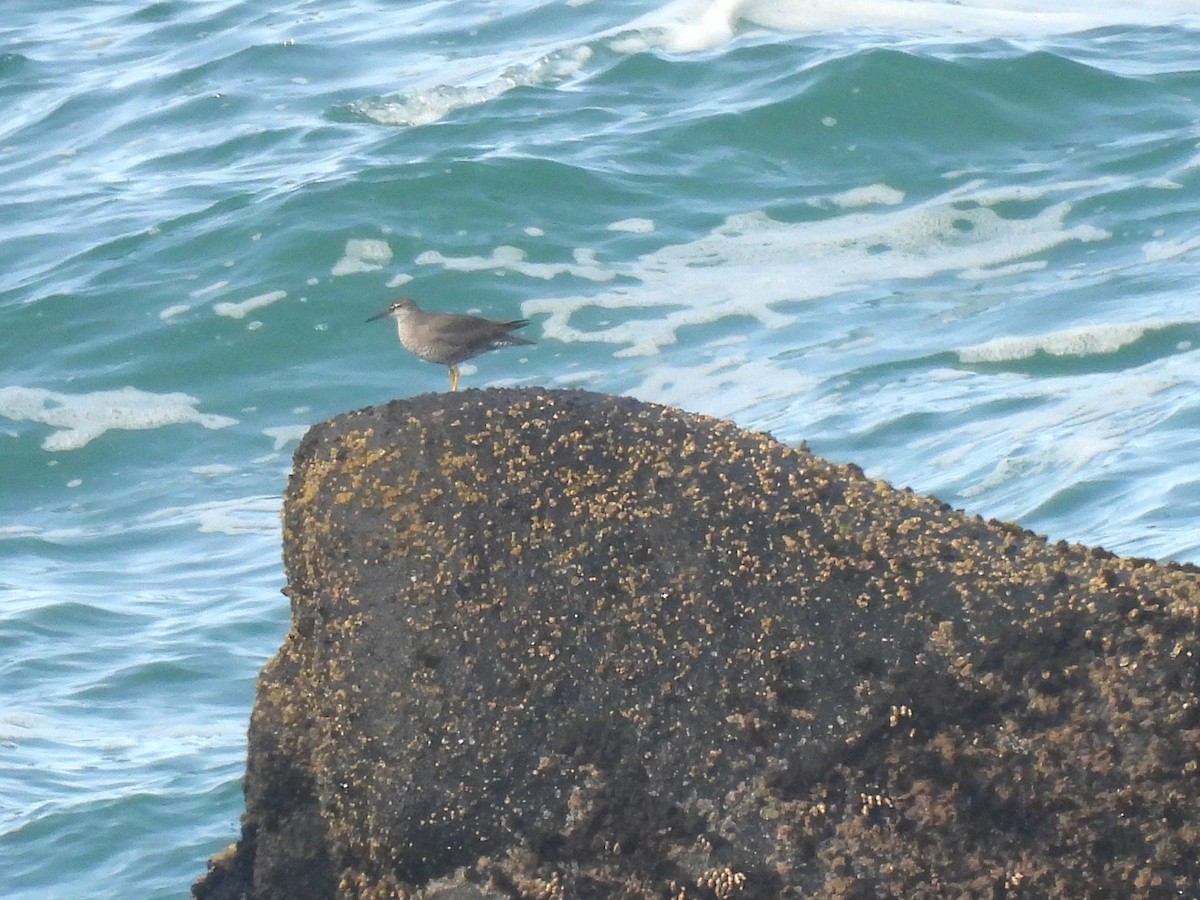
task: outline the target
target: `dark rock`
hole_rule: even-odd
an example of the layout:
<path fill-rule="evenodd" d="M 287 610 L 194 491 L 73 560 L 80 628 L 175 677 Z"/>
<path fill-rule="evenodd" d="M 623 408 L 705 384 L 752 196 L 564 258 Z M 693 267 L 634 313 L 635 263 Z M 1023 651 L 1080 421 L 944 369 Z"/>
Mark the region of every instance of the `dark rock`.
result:
<path fill-rule="evenodd" d="M 431 395 L 341 416 L 312 429 L 298 448 L 284 508 L 284 552 L 294 627 L 261 678 L 251 726 L 242 840 L 194 888 L 196 898 L 419 897 L 457 898 L 1110 897 L 1195 895 L 1200 877 L 1197 773 L 1200 743 L 1200 582 L 1191 567 L 1168 567 L 1047 541 L 1014 525 L 980 520 L 729 424 L 627 399 L 583 393 L 510 390 Z"/>

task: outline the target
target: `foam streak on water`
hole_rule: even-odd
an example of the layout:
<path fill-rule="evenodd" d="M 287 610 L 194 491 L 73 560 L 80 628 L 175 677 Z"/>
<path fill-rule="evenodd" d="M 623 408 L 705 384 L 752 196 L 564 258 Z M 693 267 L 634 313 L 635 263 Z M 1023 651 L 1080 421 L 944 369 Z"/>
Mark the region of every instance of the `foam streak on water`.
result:
<path fill-rule="evenodd" d="M 364 324 L 402 289 L 430 308 L 530 320 L 535 346 L 489 354 L 463 368 L 464 386 L 536 384 L 617 392 L 726 417 L 970 509 L 1062 537 L 1144 555 L 1200 561 L 1200 356 L 1200 114 L 1199 17 L 1191 0 L 1029 2 L 906 0 L 675 0 L 385 4 L 11 0 L 0 23 L 0 338 L 0 697 L 0 861 L 6 897 L 178 897 L 236 831 L 253 678 L 287 631 L 277 518 L 291 450 L 309 424 L 338 412 L 446 386 L 445 371 L 404 354 L 392 329 Z"/>

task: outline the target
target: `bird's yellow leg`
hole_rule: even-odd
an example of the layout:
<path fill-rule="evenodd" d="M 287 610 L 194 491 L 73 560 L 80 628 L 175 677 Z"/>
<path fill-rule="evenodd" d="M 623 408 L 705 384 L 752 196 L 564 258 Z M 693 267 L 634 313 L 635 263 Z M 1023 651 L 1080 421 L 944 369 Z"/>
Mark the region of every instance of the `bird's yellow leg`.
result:
<path fill-rule="evenodd" d="M 459 378 L 459 371 L 457 366 L 450 366 L 451 391 L 457 391 L 457 389 Z"/>

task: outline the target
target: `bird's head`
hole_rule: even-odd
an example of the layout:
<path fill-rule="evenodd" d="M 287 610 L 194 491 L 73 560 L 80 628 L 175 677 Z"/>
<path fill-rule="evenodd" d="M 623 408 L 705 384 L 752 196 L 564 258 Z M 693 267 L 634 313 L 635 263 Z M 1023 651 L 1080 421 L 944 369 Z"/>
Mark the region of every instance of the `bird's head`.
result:
<path fill-rule="evenodd" d="M 385 317 L 400 318 L 416 308 L 415 304 L 410 297 L 400 297 L 393 302 L 388 308 L 370 317 L 367 322 L 374 321 Z"/>

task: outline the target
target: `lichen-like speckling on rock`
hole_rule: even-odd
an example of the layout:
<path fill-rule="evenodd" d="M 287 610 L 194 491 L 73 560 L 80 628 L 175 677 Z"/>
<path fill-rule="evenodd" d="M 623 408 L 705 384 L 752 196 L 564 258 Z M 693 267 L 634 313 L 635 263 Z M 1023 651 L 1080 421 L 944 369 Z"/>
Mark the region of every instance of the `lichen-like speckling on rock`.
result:
<path fill-rule="evenodd" d="M 251 726 L 242 838 L 195 887 L 197 898 L 418 897 L 706 898 L 1022 896 L 1115 897 L 1194 894 L 1200 877 L 1197 748 L 1200 744 L 1200 581 L 1194 571 L 1046 541 L 1011 524 L 983 521 L 727 423 L 627 399 L 585 393 L 507 390 L 430 395 L 344 415 L 315 427 L 299 446 L 285 504 L 284 551 L 294 628 L 262 676 Z"/>

